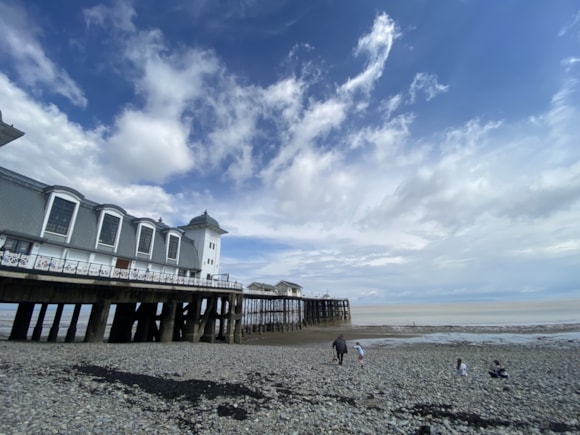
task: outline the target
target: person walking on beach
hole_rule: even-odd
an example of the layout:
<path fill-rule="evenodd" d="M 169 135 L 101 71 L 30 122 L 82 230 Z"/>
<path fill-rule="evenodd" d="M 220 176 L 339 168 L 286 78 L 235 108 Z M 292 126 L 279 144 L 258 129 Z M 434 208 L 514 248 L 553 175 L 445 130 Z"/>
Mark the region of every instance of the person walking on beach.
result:
<path fill-rule="evenodd" d="M 463 362 L 461 358 L 458 358 L 457 361 L 456 372 L 457 376 L 467 376 L 468 372 L 467 371 L 467 365 Z"/>
<path fill-rule="evenodd" d="M 334 341 L 332 345 L 333 348 L 335 348 L 338 361 L 338 364 L 341 365 L 343 364 L 343 358 L 345 353 L 348 353 L 347 345 L 345 340 L 344 339 L 342 334 L 340 334 Z"/>
<path fill-rule="evenodd" d="M 489 370 L 489 373 L 492 378 L 508 378 L 509 376 L 505 368 L 501 363 L 498 359 L 494 360 Z"/>
<path fill-rule="evenodd" d="M 364 356 L 365 352 L 363 347 L 362 346 L 359 342 L 356 342 L 356 345 L 353 347 L 357 350 L 358 354 L 358 361 L 362 369 L 364 366 Z"/>

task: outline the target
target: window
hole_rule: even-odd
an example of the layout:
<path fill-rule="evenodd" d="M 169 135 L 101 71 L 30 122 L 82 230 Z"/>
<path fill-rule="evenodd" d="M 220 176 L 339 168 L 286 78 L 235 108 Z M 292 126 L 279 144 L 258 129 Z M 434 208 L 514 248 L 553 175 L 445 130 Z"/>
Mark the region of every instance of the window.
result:
<path fill-rule="evenodd" d="M 138 248 L 137 252 L 149 254 L 151 250 L 152 241 L 153 237 L 153 229 L 149 227 L 141 226 Z"/>
<path fill-rule="evenodd" d="M 12 253 L 25 254 L 27 255 L 30 252 L 31 242 L 16 239 L 12 238 L 7 238 L 2 248 L 2 250 L 8 251 Z"/>
<path fill-rule="evenodd" d="M 68 235 L 69 226 L 72 220 L 76 205 L 75 203 L 59 197 L 55 197 L 52 206 L 45 231 L 63 235 Z"/>
<path fill-rule="evenodd" d="M 179 239 L 177 236 L 171 235 L 169 237 L 168 251 L 167 255 L 169 259 L 172 259 L 177 260 L 177 257 L 179 245 Z"/>
<path fill-rule="evenodd" d="M 99 239 L 99 243 L 107 245 L 114 246 L 116 241 L 117 233 L 119 228 L 120 222 L 120 218 L 116 216 L 109 214 L 105 214 L 103 220 L 100 233 Z"/>

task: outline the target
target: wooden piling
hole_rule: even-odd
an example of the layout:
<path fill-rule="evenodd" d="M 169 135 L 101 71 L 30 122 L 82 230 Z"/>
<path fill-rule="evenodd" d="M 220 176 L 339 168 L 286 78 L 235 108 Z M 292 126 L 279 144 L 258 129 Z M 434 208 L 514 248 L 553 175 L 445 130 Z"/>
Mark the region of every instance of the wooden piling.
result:
<path fill-rule="evenodd" d="M 40 341 L 42 333 L 44 321 L 46 314 L 48 306 L 48 304 L 44 302 L 41 306 L 33 332 L 31 339 L 31 341 Z"/>
<path fill-rule="evenodd" d="M 82 304 L 78 303 L 75 306 L 71 319 L 69 327 L 66 335 L 65 342 L 70 343 L 75 342 L 78 320 L 80 315 Z"/>
<path fill-rule="evenodd" d="M 102 300 L 93 304 L 90 315 L 84 340 L 87 343 L 92 343 L 103 342 L 106 326 L 106 324 L 110 308 L 110 300 Z"/>
<path fill-rule="evenodd" d="M 9 338 L 11 340 L 16 340 L 27 341 L 27 335 L 34 309 L 35 304 L 28 302 L 20 302 L 18 307 Z"/>

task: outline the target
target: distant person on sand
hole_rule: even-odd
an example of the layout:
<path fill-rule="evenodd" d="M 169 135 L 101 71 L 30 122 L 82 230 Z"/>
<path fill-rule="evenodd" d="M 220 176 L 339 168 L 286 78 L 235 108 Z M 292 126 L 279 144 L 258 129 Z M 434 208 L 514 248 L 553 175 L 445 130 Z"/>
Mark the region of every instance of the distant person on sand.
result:
<path fill-rule="evenodd" d="M 509 376 L 505 368 L 501 363 L 498 359 L 494 360 L 489 370 L 489 373 L 492 378 L 508 378 Z"/>
<path fill-rule="evenodd" d="M 468 372 L 467 371 L 467 365 L 463 362 L 461 358 L 458 358 L 457 361 L 456 372 L 457 376 L 467 376 Z"/>
<path fill-rule="evenodd" d="M 342 365 L 343 361 L 344 353 L 348 353 L 346 341 L 344 339 L 342 334 L 340 334 L 334 341 L 332 345 L 333 348 L 335 348 L 338 361 L 339 365 Z"/>
<path fill-rule="evenodd" d="M 357 350 L 358 354 L 358 361 L 360 365 L 361 368 L 364 367 L 364 356 L 365 352 L 363 347 L 362 346 L 358 341 L 354 347 Z"/>

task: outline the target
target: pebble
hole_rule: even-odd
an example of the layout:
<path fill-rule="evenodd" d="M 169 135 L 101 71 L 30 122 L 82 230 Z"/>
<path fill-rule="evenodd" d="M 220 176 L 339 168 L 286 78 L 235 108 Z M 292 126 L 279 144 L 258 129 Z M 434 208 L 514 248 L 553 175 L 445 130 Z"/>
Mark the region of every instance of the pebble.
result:
<path fill-rule="evenodd" d="M 517 345 L 419 344 L 368 347 L 362 371 L 353 352 L 348 354 L 343 367 L 329 362 L 330 344 L 297 346 L 236 345 L 198 343 L 134 343 L 128 344 L 40 343 L 0 341 L 0 434 L 43 434 L 50 433 L 131 434 L 135 433 L 190 434 L 362 434 L 391 433 L 412 435 L 423 434 L 580 434 L 580 343 L 575 341 L 553 344 L 538 343 Z M 496 357 L 508 367 L 510 379 L 491 379 L 486 370 Z M 463 358 L 469 369 L 468 377 L 455 377 L 454 363 L 457 357 Z"/>

